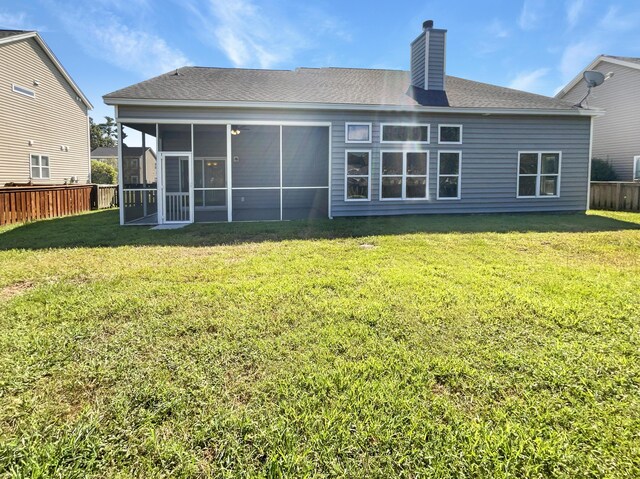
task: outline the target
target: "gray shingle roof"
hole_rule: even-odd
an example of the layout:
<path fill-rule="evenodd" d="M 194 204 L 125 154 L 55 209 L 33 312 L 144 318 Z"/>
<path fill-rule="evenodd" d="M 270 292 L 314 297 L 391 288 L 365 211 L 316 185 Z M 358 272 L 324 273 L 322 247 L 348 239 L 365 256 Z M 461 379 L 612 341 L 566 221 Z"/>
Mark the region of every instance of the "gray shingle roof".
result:
<path fill-rule="evenodd" d="M 410 82 L 409 71 L 366 69 L 334 68 L 301 68 L 294 70 L 267 70 L 196 67 L 182 67 L 177 75 L 173 71 L 105 95 L 104 99 L 108 102 L 113 99 L 208 101 L 225 102 L 319 103 L 365 105 L 403 106 L 408 107 L 422 105 L 408 93 Z M 570 103 L 544 96 L 478 82 L 446 76 L 446 91 L 450 107 L 461 108 L 549 109 L 562 110 L 575 109 Z"/>
<path fill-rule="evenodd" d="M 118 147 L 98 147 L 91 152 L 91 158 L 106 158 L 117 157 L 118 153 Z M 144 149 L 141 147 L 129 147 L 123 144 L 123 157 L 140 157 L 145 150 L 149 150 L 153 151 L 149 146 Z"/>
<path fill-rule="evenodd" d="M 31 31 L 23 30 L 16 30 L 0 29 L 0 39 L 5 38 L 30 32 Z"/>

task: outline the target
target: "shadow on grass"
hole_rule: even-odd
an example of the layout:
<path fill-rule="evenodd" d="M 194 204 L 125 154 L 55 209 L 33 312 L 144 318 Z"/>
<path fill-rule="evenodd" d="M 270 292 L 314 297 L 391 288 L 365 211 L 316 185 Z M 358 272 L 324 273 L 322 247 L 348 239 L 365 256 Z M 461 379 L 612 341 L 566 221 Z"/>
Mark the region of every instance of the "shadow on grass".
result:
<path fill-rule="evenodd" d="M 640 224 L 597 215 L 573 214 L 501 214 L 479 215 L 436 215 L 339 219 L 281 222 L 194 224 L 181 229 L 152 231 L 148 226 L 118 226 L 118 210 L 104 210 L 75 216 L 40 221 L 0 229 L 0 250 L 87 247 L 106 247 L 155 245 L 208 246 L 230 244 L 301 239 L 328 239 L 416 233 L 543 232 L 596 232 L 640 229 Z"/>

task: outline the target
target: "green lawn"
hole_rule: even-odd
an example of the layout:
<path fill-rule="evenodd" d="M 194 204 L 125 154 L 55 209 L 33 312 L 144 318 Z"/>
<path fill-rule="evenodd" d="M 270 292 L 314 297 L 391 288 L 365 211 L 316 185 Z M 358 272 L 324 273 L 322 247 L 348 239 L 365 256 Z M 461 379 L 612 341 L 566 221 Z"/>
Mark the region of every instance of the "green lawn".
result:
<path fill-rule="evenodd" d="M 172 232 L 117 226 L 117 212 L 108 211 L 0 229 L 0 477 L 494 477 L 640 477 L 640 214 L 445 216 L 194 226 Z"/>

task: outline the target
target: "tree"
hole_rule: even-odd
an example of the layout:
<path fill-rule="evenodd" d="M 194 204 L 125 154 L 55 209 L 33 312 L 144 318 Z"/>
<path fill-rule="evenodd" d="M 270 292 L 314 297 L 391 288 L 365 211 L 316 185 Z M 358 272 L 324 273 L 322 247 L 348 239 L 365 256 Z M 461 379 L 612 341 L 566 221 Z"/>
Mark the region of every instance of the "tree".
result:
<path fill-rule="evenodd" d="M 612 166 L 608 161 L 598 158 L 593 158 L 591 168 L 591 181 L 613 181 L 617 180 L 617 176 Z"/>
<path fill-rule="evenodd" d="M 91 182 L 97 184 L 117 184 L 117 173 L 116 169 L 112 166 L 106 163 L 96 160 L 92 160 L 91 165 Z"/>
<path fill-rule="evenodd" d="M 98 124 L 94 122 L 93 118 L 90 118 L 90 136 L 91 150 L 100 147 L 113 147 L 117 146 L 117 128 L 113 118 L 106 116 L 105 117 L 106 122 Z"/>

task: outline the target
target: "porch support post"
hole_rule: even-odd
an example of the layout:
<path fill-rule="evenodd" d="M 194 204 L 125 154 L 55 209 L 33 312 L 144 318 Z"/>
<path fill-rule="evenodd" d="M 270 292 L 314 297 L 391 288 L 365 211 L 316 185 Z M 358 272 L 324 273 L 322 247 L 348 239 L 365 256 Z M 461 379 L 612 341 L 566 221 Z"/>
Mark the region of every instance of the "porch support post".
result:
<path fill-rule="evenodd" d="M 232 145 L 231 124 L 227 124 L 227 160 L 226 162 L 227 166 L 226 170 L 227 200 L 227 212 L 228 222 L 232 222 L 232 155 Z"/>
<path fill-rule="evenodd" d="M 143 179 L 142 183 L 145 190 L 143 193 L 143 214 L 145 218 L 148 216 L 148 196 L 146 190 L 147 185 L 146 156 L 146 137 L 145 139 L 146 134 L 143 132 L 141 132 L 142 138 L 142 153 L 140 161 L 142 162 L 142 179 Z"/>

